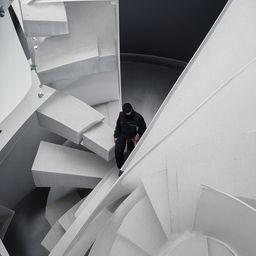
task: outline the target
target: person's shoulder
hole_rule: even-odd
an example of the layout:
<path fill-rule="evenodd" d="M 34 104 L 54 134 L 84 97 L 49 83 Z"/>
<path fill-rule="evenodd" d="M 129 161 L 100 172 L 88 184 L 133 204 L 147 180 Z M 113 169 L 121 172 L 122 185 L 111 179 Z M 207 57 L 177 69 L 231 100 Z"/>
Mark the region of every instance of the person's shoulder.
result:
<path fill-rule="evenodd" d="M 135 111 L 134 112 L 134 113 L 137 119 L 142 119 L 143 117 L 141 114 Z"/>

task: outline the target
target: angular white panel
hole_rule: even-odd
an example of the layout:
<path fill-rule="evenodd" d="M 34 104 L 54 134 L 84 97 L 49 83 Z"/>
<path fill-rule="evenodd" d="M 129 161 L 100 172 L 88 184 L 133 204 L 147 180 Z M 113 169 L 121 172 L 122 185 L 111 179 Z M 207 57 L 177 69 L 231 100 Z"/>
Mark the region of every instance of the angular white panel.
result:
<path fill-rule="evenodd" d="M 56 222 L 49 231 L 45 237 L 42 241 L 41 243 L 43 247 L 47 249 L 50 252 L 54 247 L 62 236 L 64 235 L 65 231 L 62 227 L 58 222 Z"/>
<path fill-rule="evenodd" d="M 58 92 L 54 92 L 56 93 L 42 105 L 37 111 L 39 123 L 41 126 L 78 144 L 82 141 L 82 133 L 86 130 L 103 120 L 104 118 L 100 113 L 95 110 L 85 103 L 75 98 L 75 97 Z"/>
<path fill-rule="evenodd" d="M 239 255 L 248 256 L 256 255 L 255 237 L 256 229 L 256 210 L 243 202 L 229 195 L 212 189 L 208 187 L 203 187 L 198 205 L 194 227 L 195 230 L 202 232 L 206 235 L 213 237 L 221 241 L 223 241 Z"/>
<path fill-rule="evenodd" d="M 81 199 L 76 189 L 64 188 L 51 188 L 49 192 L 47 203 L 45 211 L 45 215 L 47 220 L 51 226 L 58 221 L 61 216 L 65 213 L 72 207 Z M 58 192 L 63 192 L 61 193 Z"/>
<path fill-rule="evenodd" d="M 105 72 L 88 75 L 84 76 L 78 80 L 76 79 L 71 80 L 71 79 L 66 80 L 62 80 L 51 83 L 49 86 L 65 92 L 85 102 L 90 105 L 100 104 L 111 101 L 120 99 L 120 90 L 119 85 L 118 74 L 117 70 L 112 72 Z"/>
<path fill-rule="evenodd" d="M 229 1 L 226 7 L 200 47 L 180 77 L 162 105 L 147 131 L 148 136 L 144 143 L 137 146 L 137 150 L 133 152 L 134 157 L 131 162 L 129 160 L 124 167 L 133 164 L 153 148 L 165 135 L 174 133 L 179 126 L 184 125 L 185 122 L 197 108 L 221 86 L 231 79 L 249 63 L 256 57 L 256 42 L 255 29 L 256 19 L 255 15 L 256 7 L 256 2 L 253 0 L 237 0 L 235 1 Z M 229 102 L 233 99 L 229 97 Z"/>
<path fill-rule="evenodd" d="M 121 101 L 111 101 L 109 102 L 93 106 L 94 109 L 99 112 L 105 117 L 104 121 L 112 128 L 115 129 L 117 119 L 119 114 L 121 110 Z"/>
<path fill-rule="evenodd" d="M 82 204 L 85 199 L 83 199 L 81 200 L 72 207 L 58 219 L 58 221 L 62 227 L 63 227 L 65 231 L 68 230 L 68 229 L 72 224 L 75 220 L 75 213 L 80 206 Z"/>
<path fill-rule="evenodd" d="M 6 249 L 1 239 L 0 240 L 0 255 L 3 256 L 9 256 L 9 254 Z"/>
<path fill-rule="evenodd" d="M 0 27 L 1 41 L 0 56 L 1 62 L 0 67 L 1 83 L 0 106 L 0 125 L 6 117 L 15 109 L 24 98 L 29 91 L 31 87 L 31 74 L 29 64 L 27 60 L 21 45 L 13 23 L 7 8 L 6 13 L 4 18 L 1 18 Z M 8 1 L 3 0 L 4 4 L 9 5 Z M 2 132 L 1 137 L 4 136 Z"/>
<path fill-rule="evenodd" d="M 36 0 L 28 4 L 26 0 L 21 0 L 21 8 L 22 12 L 23 22 L 24 31 L 27 36 L 37 36 L 42 37 L 53 36 L 57 35 L 68 34 L 69 31 L 68 26 L 68 22 L 65 7 L 63 2 L 38 4 Z"/>
<path fill-rule="evenodd" d="M 132 209 L 127 215 L 119 228 L 117 233 L 123 236 L 151 255 L 152 255 L 162 246 L 167 242 L 167 238 L 165 234 L 162 229 L 161 225 L 147 197 L 142 198 Z"/>
<path fill-rule="evenodd" d="M 208 245 L 208 255 L 211 256 L 235 256 L 231 250 L 223 243 L 219 241 L 208 237 L 207 239 Z"/>
<path fill-rule="evenodd" d="M 115 144 L 113 138 L 114 129 L 104 122 L 100 122 L 102 123 L 97 124 L 83 133 L 83 140 L 81 144 L 95 153 L 107 161 L 113 160 L 114 156 Z"/>
<path fill-rule="evenodd" d="M 82 232 L 79 238 L 74 245 L 71 250 L 70 250 L 64 255 L 71 256 L 84 256 L 87 251 L 88 251 L 95 240 L 97 235 L 99 234 L 109 220 L 112 214 L 107 210 L 105 208 L 92 222 L 87 228 L 87 229 Z"/>
<path fill-rule="evenodd" d="M 101 159 L 95 154 L 70 148 L 45 142 L 41 142 L 35 159 L 32 168 L 32 172 L 36 186 L 40 186 L 53 187 L 57 186 L 76 187 L 91 188 L 95 187 L 100 180 L 110 171 L 114 164 L 112 161 L 108 163 Z"/>
<path fill-rule="evenodd" d="M 118 235 L 113 245 L 110 253 L 109 256 L 120 256 L 120 254 L 121 252 L 122 256 L 132 256 L 130 255 L 137 256 L 149 256 L 149 255 L 134 244 L 125 238 L 119 235 Z"/>
<path fill-rule="evenodd" d="M 170 237 L 171 233 L 170 207 L 169 206 L 169 192 L 168 187 L 167 170 L 162 170 L 164 171 L 157 171 L 152 174 L 145 174 L 142 178 L 142 182 L 144 186 L 146 192 L 151 203 L 158 218 L 167 237 Z"/>

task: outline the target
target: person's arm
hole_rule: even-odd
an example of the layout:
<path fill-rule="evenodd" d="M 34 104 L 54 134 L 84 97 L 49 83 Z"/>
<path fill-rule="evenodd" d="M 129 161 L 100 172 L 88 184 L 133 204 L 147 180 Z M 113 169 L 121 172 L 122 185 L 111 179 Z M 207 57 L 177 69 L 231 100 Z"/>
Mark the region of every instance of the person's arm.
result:
<path fill-rule="evenodd" d="M 121 133 L 120 117 L 120 113 L 119 116 L 117 120 L 115 129 L 114 134 L 114 140 L 116 143 L 117 138 L 120 137 Z"/>
<path fill-rule="evenodd" d="M 140 138 L 144 133 L 146 129 L 146 124 L 144 119 L 141 115 L 138 123 L 139 130 L 138 128 L 138 132 Z"/>
<path fill-rule="evenodd" d="M 146 129 L 146 124 L 143 117 L 140 115 L 140 118 L 138 122 L 138 126 L 139 128 L 137 133 L 134 139 L 135 144 L 137 144 L 141 136 L 142 136 Z"/>

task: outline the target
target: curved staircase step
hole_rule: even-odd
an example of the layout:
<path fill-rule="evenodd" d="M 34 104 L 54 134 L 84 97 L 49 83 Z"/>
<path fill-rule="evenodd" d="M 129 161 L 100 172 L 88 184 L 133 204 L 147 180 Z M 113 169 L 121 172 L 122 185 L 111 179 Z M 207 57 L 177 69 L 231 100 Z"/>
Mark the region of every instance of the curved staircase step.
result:
<path fill-rule="evenodd" d="M 36 186 L 41 187 L 62 187 L 60 186 L 69 187 L 94 188 L 106 174 L 110 172 L 115 163 L 111 162 L 107 162 L 100 158 L 95 154 L 70 148 L 46 142 L 41 142 L 35 159 L 32 168 L 32 173 Z"/>
<path fill-rule="evenodd" d="M 104 72 L 86 75 L 78 79 L 67 79 L 54 82 L 48 84 L 49 86 L 66 93 L 72 95 L 77 98 L 83 101 L 92 106 L 93 105 L 105 103 L 110 101 L 119 100 L 120 98 L 120 89 L 118 77 L 118 71 L 112 71 L 110 72 Z"/>
<path fill-rule="evenodd" d="M 83 133 L 83 140 L 81 144 L 101 157 L 107 161 L 109 161 L 113 159 L 115 155 L 115 144 L 113 139 L 113 135 L 114 131 L 106 122 L 102 122 L 97 124 Z"/>
<path fill-rule="evenodd" d="M 24 31 L 26 36 L 33 37 L 45 37 L 59 35 L 67 34 L 69 33 L 67 16 L 65 6 L 63 2 L 46 3 L 42 4 L 36 2 L 38 1 L 33 1 L 32 3 L 28 3 L 24 0 L 20 0 L 22 13 Z"/>
<path fill-rule="evenodd" d="M 72 96 L 56 91 L 42 106 L 38 108 L 37 113 L 38 118 L 40 126 L 41 126 L 61 136 L 66 138 L 71 141 L 78 144 L 81 142 L 83 132 L 100 122 L 104 119 L 104 116 L 88 105 L 87 104 Z"/>

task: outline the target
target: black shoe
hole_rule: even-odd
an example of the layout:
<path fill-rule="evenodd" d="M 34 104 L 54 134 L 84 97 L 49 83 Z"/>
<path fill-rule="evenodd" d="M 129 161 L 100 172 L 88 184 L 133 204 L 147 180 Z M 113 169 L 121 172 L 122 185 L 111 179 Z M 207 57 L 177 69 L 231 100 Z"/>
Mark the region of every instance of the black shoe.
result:
<path fill-rule="evenodd" d="M 119 172 L 118 176 L 120 177 L 123 173 L 123 171 L 119 170 Z"/>

